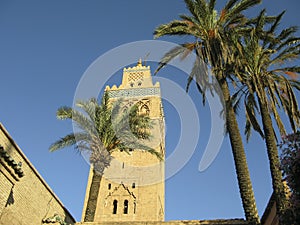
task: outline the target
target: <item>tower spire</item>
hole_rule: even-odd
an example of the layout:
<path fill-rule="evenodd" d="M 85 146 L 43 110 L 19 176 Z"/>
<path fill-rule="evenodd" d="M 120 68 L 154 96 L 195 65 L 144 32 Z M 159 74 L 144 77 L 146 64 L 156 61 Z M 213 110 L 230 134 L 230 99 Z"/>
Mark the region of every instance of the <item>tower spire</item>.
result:
<path fill-rule="evenodd" d="M 137 66 L 142 66 L 142 59 L 140 57 L 137 64 Z"/>

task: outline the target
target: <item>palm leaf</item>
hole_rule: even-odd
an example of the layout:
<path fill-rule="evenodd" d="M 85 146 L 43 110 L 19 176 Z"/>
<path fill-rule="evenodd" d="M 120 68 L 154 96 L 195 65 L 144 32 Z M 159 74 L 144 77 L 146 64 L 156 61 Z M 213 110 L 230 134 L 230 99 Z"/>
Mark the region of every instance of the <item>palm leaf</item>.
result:
<path fill-rule="evenodd" d="M 169 51 L 166 53 L 165 54 L 161 60 L 160 60 L 158 68 L 155 70 L 154 75 L 158 73 L 158 71 L 168 64 L 168 63 L 176 57 L 180 55 L 185 52 L 186 49 L 182 46 L 184 45 L 180 45 L 178 46 L 177 46 L 173 48 Z"/>
<path fill-rule="evenodd" d="M 83 132 L 79 133 L 75 133 L 77 134 L 72 133 L 67 135 L 62 138 L 61 138 L 52 144 L 51 145 L 49 148 L 50 153 L 51 152 L 68 147 L 72 146 L 76 146 L 76 143 L 81 142 L 87 142 L 89 141 L 89 137 L 86 133 L 82 133 Z"/>
<path fill-rule="evenodd" d="M 247 98 L 247 101 L 245 102 L 246 116 L 254 130 L 258 132 L 262 138 L 264 138 L 264 134 L 256 118 L 255 111 L 254 109 L 258 107 L 257 106 L 253 95 L 249 94 Z"/>

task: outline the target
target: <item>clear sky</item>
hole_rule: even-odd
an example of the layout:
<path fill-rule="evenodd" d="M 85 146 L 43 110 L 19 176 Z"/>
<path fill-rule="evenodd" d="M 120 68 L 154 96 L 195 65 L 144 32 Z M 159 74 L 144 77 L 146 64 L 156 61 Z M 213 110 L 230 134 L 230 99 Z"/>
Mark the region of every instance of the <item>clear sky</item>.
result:
<path fill-rule="evenodd" d="M 176 18 L 178 14 L 187 12 L 183 1 L 175 0 L 129 1 L 71 0 L 53 0 L 49 1 L 31 0 L 24 1 L 0 0 L 0 103 L 0 120 L 29 159 L 78 222 L 80 220 L 89 168 L 85 160 L 71 148 L 53 153 L 48 152 L 49 145 L 72 130 L 71 123 L 56 120 L 55 113 L 57 108 L 63 105 L 71 106 L 78 83 L 89 66 L 100 56 L 112 49 L 126 43 L 153 39 L 153 30 L 160 24 Z M 210 135 L 210 114 L 209 107 L 202 107 L 200 96 L 193 86 L 190 94 L 199 116 L 200 137 L 193 156 L 180 171 L 166 180 L 166 220 L 230 218 L 244 218 L 236 179 L 231 150 L 226 136 L 219 153 L 211 165 L 201 173 L 197 168 Z M 259 214 L 262 215 L 272 190 L 264 143 L 254 134 L 250 142 L 245 146 Z M 266 7 L 269 15 L 277 14 L 286 8 L 287 12 L 281 26 L 299 25 L 300 15 L 299 11 L 300 5 L 299 0 L 265 0 L 263 5 L 251 11 L 250 15 L 256 15 L 261 7 Z M 168 156 L 174 151 L 181 136 L 180 112 L 176 111 L 176 106 L 165 99 L 164 103 L 167 126 L 166 149 Z M 186 77 L 181 71 L 175 68 L 167 68 L 158 75 L 177 82 L 184 88 Z M 120 71 L 108 82 L 120 84 L 121 76 Z M 185 38 L 166 38 L 160 40 L 184 42 Z M 146 55 L 134 55 L 129 50 L 128 55 L 137 59 Z M 195 130 L 192 126 L 187 133 L 192 135 Z M 153 71 L 157 64 L 149 62 Z M 104 76 L 103 71 L 99 70 L 99 79 Z M 243 119 L 239 119 L 241 127 L 244 128 Z M 225 1 L 218 0 L 218 4 L 223 5 Z"/>

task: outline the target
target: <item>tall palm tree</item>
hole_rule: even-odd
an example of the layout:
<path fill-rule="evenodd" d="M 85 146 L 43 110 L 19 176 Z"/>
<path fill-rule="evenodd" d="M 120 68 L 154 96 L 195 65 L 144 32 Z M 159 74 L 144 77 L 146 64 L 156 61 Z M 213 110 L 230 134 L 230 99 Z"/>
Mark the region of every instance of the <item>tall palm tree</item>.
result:
<path fill-rule="evenodd" d="M 119 101 L 112 103 L 109 99 L 108 93 L 106 91 L 100 105 L 95 98 L 86 101 L 78 101 L 76 105 L 80 110 L 74 109 L 70 107 L 62 107 L 57 110 L 57 118 L 61 120 L 69 119 L 75 124 L 78 129 L 53 143 L 49 148 L 50 152 L 72 146 L 81 152 L 86 152 L 90 154 L 89 159 L 93 169 L 93 173 L 84 220 L 86 222 L 92 222 L 94 219 L 98 196 L 99 192 L 100 182 L 105 168 L 109 167 L 112 157 L 111 155 L 113 151 L 122 150 L 126 152 L 130 149 L 139 149 L 146 150 L 162 159 L 161 155 L 153 149 L 143 144 L 143 141 L 133 141 L 139 139 L 150 139 L 151 122 L 149 117 L 143 114 L 138 113 L 138 106 L 136 105 L 126 111 L 121 110 Z"/>
<path fill-rule="evenodd" d="M 166 24 L 159 25 L 154 32 L 155 39 L 165 35 L 184 35 L 194 37 L 195 41 L 191 43 L 186 43 L 169 51 L 165 55 L 161 61 L 157 71 L 166 65 L 171 60 L 179 55 L 183 57 L 190 52 L 195 51 L 197 58 L 189 78 L 187 88 L 192 80 L 195 78 L 199 91 L 202 93 L 204 102 L 206 89 L 212 90 L 215 84 L 209 85 L 210 78 L 207 73 L 210 67 L 214 76 L 220 88 L 225 104 L 226 128 L 230 139 L 242 202 L 246 219 L 254 224 L 259 224 L 259 218 L 247 164 L 242 140 L 232 103 L 231 95 L 228 83 L 228 74 L 225 73 L 227 66 L 234 60 L 230 44 L 232 38 L 232 34 L 238 34 L 244 31 L 244 26 L 248 19 L 242 13 L 249 8 L 261 2 L 260 0 L 229 0 L 219 14 L 215 9 L 216 0 L 185 0 L 185 4 L 192 15 L 180 15 L 180 20 L 174 20 Z"/>
<path fill-rule="evenodd" d="M 245 97 L 245 105 L 247 118 L 246 127 L 247 139 L 250 134 L 250 128 L 252 127 L 262 135 L 265 139 L 270 166 L 273 188 L 275 196 L 277 211 L 280 219 L 283 215 L 288 203 L 282 181 L 282 177 L 275 133 L 271 116 L 273 115 L 274 120 L 277 124 L 281 135 L 285 135 L 286 133 L 278 111 L 279 107 L 283 109 L 288 116 L 292 128 L 295 132 L 296 127 L 300 125 L 300 113 L 298 109 L 297 100 L 293 88 L 300 90 L 300 83 L 292 79 L 288 79 L 287 75 L 297 77 L 300 70 L 300 66 L 290 66 L 291 61 L 299 58 L 300 50 L 300 38 L 293 36 L 297 29 L 294 27 L 290 27 L 283 30 L 277 35 L 275 33 L 277 27 L 284 13 L 284 12 L 279 15 L 272 25 L 265 26 L 265 9 L 260 14 L 253 29 L 248 36 L 244 36 L 240 41 L 237 50 L 239 52 L 235 66 L 239 66 L 239 71 L 235 71 L 242 83 L 246 84 Z M 255 115 L 258 110 L 261 116 L 263 129 L 261 129 Z M 284 224 L 283 220 L 280 224 Z"/>

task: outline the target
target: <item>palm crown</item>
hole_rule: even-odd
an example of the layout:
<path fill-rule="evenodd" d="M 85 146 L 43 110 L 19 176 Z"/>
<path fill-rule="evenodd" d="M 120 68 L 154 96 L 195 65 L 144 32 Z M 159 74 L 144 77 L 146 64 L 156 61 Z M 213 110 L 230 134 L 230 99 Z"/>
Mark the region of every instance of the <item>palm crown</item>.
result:
<path fill-rule="evenodd" d="M 251 127 L 260 133 L 264 138 L 264 135 L 256 119 L 255 113 L 258 109 L 256 102 L 255 93 L 262 103 L 268 107 L 277 125 L 282 136 L 286 134 L 285 128 L 278 112 L 278 108 L 282 108 L 288 116 L 292 128 L 295 132 L 296 127 L 300 125 L 300 113 L 298 109 L 297 100 L 293 88 L 300 90 L 300 83 L 296 79 L 300 70 L 300 66 L 291 66 L 291 62 L 299 57 L 300 38 L 295 36 L 296 27 L 290 27 L 283 30 L 278 34 L 275 33 L 277 27 L 284 13 L 284 12 L 279 15 L 268 28 L 265 28 L 266 22 L 265 10 L 262 10 L 257 19 L 255 26 L 247 36 L 243 36 L 237 43 L 236 48 L 238 52 L 234 66 L 237 70 L 232 71 L 243 85 L 240 90 L 236 92 L 235 97 L 242 93 L 245 94 L 246 122 L 246 128 L 245 133 L 249 139 L 251 132 Z M 237 97 L 236 102 L 239 102 Z"/>
<path fill-rule="evenodd" d="M 156 38 L 167 35 L 183 35 L 195 37 L 195 41 L 182 44 L 166 53 L 160 62 L 156 72 L 157 72 L 170 61 L 179 55 L 183 58 L 193 51 L 195 51 L 196 55 L 198 56 L 188 80 L 187 86 L 187 90 L 192 80 L 195 78 L 198 89 L 203 95 L 203 102 L 205 99 L 205 92 L 207 88 L 212 89 L 213 87 L 209 81 L 209 75 L 207 65 L 213 70 L 214 74 L 218 74 L 221 76 L 229 76 L 222 73 L 222 72 L 229 63 L 230 61 L 234 61 L 228 43 L 232 41 L 233 34 L 243 34 L 245 31 L 245 25 L 249 22 L 242 12 L 251 7 L 261 2 L 261 0 L 229 0 L 219 14 L 215 9 L 216 0 L 204 1 L 206 0 L 185 0 L 186 5 L 191 15 L 180 15 L 180 20 L 174 20 L 166 24 L 163 24 L 157 27 L 154 32 L 154 37 Z"/>
<path fill-rule="evenodd" d="M 120 150 L 128 151 L 128 149 L 142 149 L 161 158 L 160 154 L 153 149 L 143 144 L 143 142 L 138 139 L 150 139 L 150 134 L 151 122 L 149 117 L 143 114 L 138 114 L 138 107 L 136 104 L 130 109 L 121 112 L 120 107 L 120 100 L 114 103 L 109 102 L 108 93 L 105 93 L 100 105 L 94 97 L 87 101 L 78 101 L 76 105 L 84 112 L 68 107 L 62 107 L 57 110 L 57 118 L 61 120 L 69 119 L 73 121 L 78 131 L 70 133 L 52 144 L 49 149 L 53 151 L 67 147 L 73 146 L 78 150 L 82 152 L 87 151 L 90 155 L 90 161 L 96 170 L 102 174 L 104 170 L 109 164 L 111 160 L 111 155 L 113 151 Z"/>
<path fill-rule="evenodd" d="M 85 214 L 84 221 L 89 222 L 94 221 L 98 198 L 100 183 L 104 170 L 109 166 L 112 159 L 111 155 L 113 151 L 122 150 L 126 152 L 130 149 L 145 150 L 150 153 L 157 156 L 162 161 L 161 154 L 146 145 L 143 140 L 150 138 L 151 122 L 150 118 L 144 114 L 140 114 L 138 110 L 138 104 L 127 110 L 121 112 L 121 100 L 114 102 L 110 100 L 108 92 L 105 92 L 100 105 L 94 97 L 87 101 L 79 101 L 75 104 L 80 110 L 74 109 L 70 107 L 62 107 L 57 110 L 57 118 L 61 120 L 70 119 L 76 127 L 76 131 L 69 134 L 58 140 L 51 145 L 49 149 L 53 151 L 67 147 L 73 146 L 81 152 L 88 152 L 90 161 L 93 166 L 93 172 Z"/>

